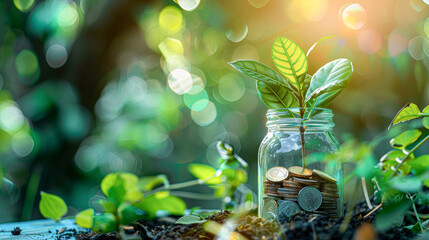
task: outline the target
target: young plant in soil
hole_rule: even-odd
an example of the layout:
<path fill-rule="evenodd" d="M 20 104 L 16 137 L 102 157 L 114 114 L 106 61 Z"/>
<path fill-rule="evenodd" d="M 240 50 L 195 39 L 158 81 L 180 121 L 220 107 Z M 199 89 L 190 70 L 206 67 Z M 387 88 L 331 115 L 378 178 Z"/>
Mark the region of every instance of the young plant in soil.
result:
<path fill-rule="evenodd" d="M 200 164 L 189 164 L 189 172 L 198 179 L 182 183 L 170 184 L 165 175 L 152 176 L 139 178 L 132 173 L 120 172 L 106 175 L 99 186 L 104 195 L 97 200 L 94 207 L 79 212 L 75 217 L 76 223 L 82 227 L 90 229 L 96 232 L 109 232 L 121 230 L 120 226 L 127 225 L 134 221 L 142 219 L 154 219 L 158 210 L 168 211 L 172 215 L 182 215 L 187 207 L 184 201 L 178 197 L 204 199 L 222 199 L 222 209 L 232 209 L 239 200 L 234 197 L 238 187 L 247 182 L 247 163 L 236 154 L 232 146 L 219 141 L 217 147 L 220 155 L 219 162 L 219 168 L 216 169 L 208 165 Z M 40 204 L 40 211 L 44 217 L 53 219 L 57 221 L 67 213 L 67 205 L 60 197 L 42 192 L 42 198 Z M 210 195 L 175 190 L 203 184 L 214 189 L 214 194 Z M 249 189 L 245 194 L 247 199 L 252 196 Z M 95 214 L 97 210 L 101 214 Z"/>
<path fill-rule="evenodd" d="M 374 224 L 377 231 L 383 232 L 395 226 L 420 234 L 423 239 L 429 239 L 429 233 L 428 229 L 429 219 L 427 212 L 429 208 L 429 154 L 416 156 L 416 151 L 422 148 L 429 139 L 429 106 L 425 107 L 422 112 L 415 103 L 409 103 L 401 109 L 391 122 L 388 132 L 368 143 L 359 143 L 353 139 L 343 144 L 338 152 L 334 154 L 327 154 L 311 155 L 310 158 L 314 157 L 321 161 L 339 160 L 343 162 L 353 163 L 357 165 L 351 173 L 345 177 L 345 182 L 349 182 L 356 176 L 362 179 L 363 189 L 366 193 L 366 182 L 372 181 L 374 185 L 374 196 L 375 202 L 378 206 L 372 206 L 371 201 L 367 198 L 367 206 L 372 210 L 362 217 L 364 221 L 377 211 Z M 372 152 L 381 140 L 390 138 L 390 144 L 393 149 L 382 156 L 378 162 Z M 354 202 L 349 202 L 349 211 L 354 208 Z M 349 222 L 351 215 L 346 214 L 345 222 Z M 419 209 L 425 211 L 420 214 Z"/>
<path fill-rule="evenodd" d="M 239 60 L 230 63 L 234 68 L 248 76 L 257 80 L 257 88 L 259 96 L 269 109 L 287 108 L 299 108 L 299 118 L 301 118 L 299 127 L 302 150 L 302 155 L 303 167 L 306 167 L 305 154 L 305 142 L 304 135 L 305 131 L 304 120 L 311 117 L 311 112 L 306 113 L 308 108 L 326 108 L 332 101 L 346 86 L 347 82 L 351 76 L 353 71 L 353 67 L 351 61 L 347 59 L 338 59 L 330 62 L 322 67 L 312 76 L 307 73 L 308 67 L 308 62 L 307 57 L 317 44 L 326 39 L 333 36 L 329 36 L 321 39 L 314 44 L 306 53 L 295 43 L 291 40 L 283 37 L 277 37 L 272 46 L 272 59 L 276 68 L 280 74 L 270 67 L 262 63 L 251 60 Z M 292 112 L 292 116 L 297 115 Z"/>

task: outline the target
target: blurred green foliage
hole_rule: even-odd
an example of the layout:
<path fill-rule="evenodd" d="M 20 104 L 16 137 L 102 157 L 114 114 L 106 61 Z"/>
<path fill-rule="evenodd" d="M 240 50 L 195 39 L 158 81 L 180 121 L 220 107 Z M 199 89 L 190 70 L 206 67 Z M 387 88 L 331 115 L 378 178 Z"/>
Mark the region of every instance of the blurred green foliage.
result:
<path fill-rule="evenodd" d="M 209 163 L 217 170 L 219 166 L 216 145 L 218 140 L 230 143 L 241 156 L 249 162 L 249 176 L 255 176 L 257 147 L 265 134 L 265 107 L 259 101 L 253 82 L 234 72 L 227 62 L 239 59 L 251 59 L 269 63 L 271 44 L 279 34 L 292 39 L 307 49 L 320 37 L 333 34 L 338 35 L 321 43 L 308 58 L 310 75 L 326 62 L 345 56 L 354 63 L 355 73 L 347 89 L 332 106 L 335 116 L 337 134 L 349 132 L 358 138 L 368 140 L 386 129 L 391 118 L 401 106 L 410 101 L 423 106 L 429 102 L 428 73 L 428 6 L 423 2 L 417 5 L 416 1 L 384 0 L 375 2 L 359 1 L 353 4 L 343 0 L 337 1 L 317 0 L 268 1 L 243 0 L 235 1 L 172 1 L 45 0 L 7 0 L 0 3 L 0 156 L 3 175 L 0 202 L 1 222 L 41 217 L 33 203 L 38 202 L 37 189 L 61 195 L 69 205 L 70 216 L 87 207 L 103 195 L 97 184 L 110 172 L 126 171 L 141 176 L 151 176 L 163 173 L 178 182 L 193 179 L 187 170 L 189 163 Z M 219 208 L 218 202 L 200 201 L 188 201 L 189 205 L 200 205 L 206 208 Z M 385 153 L 391 146 L 386 142 L 376 149 L 376 153 Z M 250 177 L 249 182 L 256 190 L 256 178 Z"/>

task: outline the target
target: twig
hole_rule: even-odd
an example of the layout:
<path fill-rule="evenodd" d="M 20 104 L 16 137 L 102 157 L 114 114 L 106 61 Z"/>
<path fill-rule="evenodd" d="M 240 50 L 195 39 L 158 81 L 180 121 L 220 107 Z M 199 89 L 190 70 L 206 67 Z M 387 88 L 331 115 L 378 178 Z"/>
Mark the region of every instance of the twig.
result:
<path fill-rule="evenodd" d="M 362 218 L 364 219 L 368 217 L 373 213 L 383 206 L 383 204 L 380 204 L 377 206 L 367 214 Z"/>
<path fill-rule="evenodd" d="M 312 220 L 311 225 L 311 226 L 313 233 L 313 239 L 316 240 L 317 240 L 317 236 L 314 223 Z"/>
<path fill-rule="evenodd" d="M 362 185 L 365 198 L 367 204 L 369 209 L 373 209 L 373 207 L 370 201 L 368 194 L 366 183 L 366 181 L 364 177 L 361 178 L 362 182 Z"/>

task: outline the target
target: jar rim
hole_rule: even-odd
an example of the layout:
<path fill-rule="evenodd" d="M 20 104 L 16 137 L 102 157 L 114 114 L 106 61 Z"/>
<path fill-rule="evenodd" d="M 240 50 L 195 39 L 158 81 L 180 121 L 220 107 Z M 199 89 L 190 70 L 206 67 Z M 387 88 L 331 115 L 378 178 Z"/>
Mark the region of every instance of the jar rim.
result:
<path fill-rule="evenodd" d="M 266 114 L 267 120 L 267 127 L 270 128 L 304 126 L 312 128 L 323 128 L 332 129 L 335 125 L 332 120 L 334 115 L 331 109 L 323 108 L 301 108 L 297 107 L 295 108 L 289 108 L 269 109 Z M 301 114 L 304 116 L 301 119 Z"/>

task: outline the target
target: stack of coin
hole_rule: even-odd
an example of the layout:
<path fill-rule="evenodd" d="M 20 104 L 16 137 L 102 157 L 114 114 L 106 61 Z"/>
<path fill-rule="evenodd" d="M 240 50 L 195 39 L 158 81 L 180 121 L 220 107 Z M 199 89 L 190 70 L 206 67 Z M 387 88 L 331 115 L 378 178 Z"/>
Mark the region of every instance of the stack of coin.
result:
<path fill-rule="evenodd" d="M 273 199 L 277 201 L 284 200 L 296 202 L 303 210 L 319 214 L 331 216 L 338 216 L 338 192 L 337 181 L 336 179 L 321 171 L 314 169 L 313 171 L 299 166 L 292 166 L 287 169 L 283 167 L 278 166 L 269 169 L 266 174 L 266 179 L 264 182 L 264 197 Z"/>
<path fill-rule="evenodd" d="M 320 207 L 317 211 L 320 214 L 328 215 L 334 217 L 338 216 L 338 202 L 339 196 L 338 191 L 337 180 L 325 173 L 315 169 L 313 171 L 313 178 L 321 183 L 319 189 L 322 195 L 323 199 L 322 203 Z"/>

